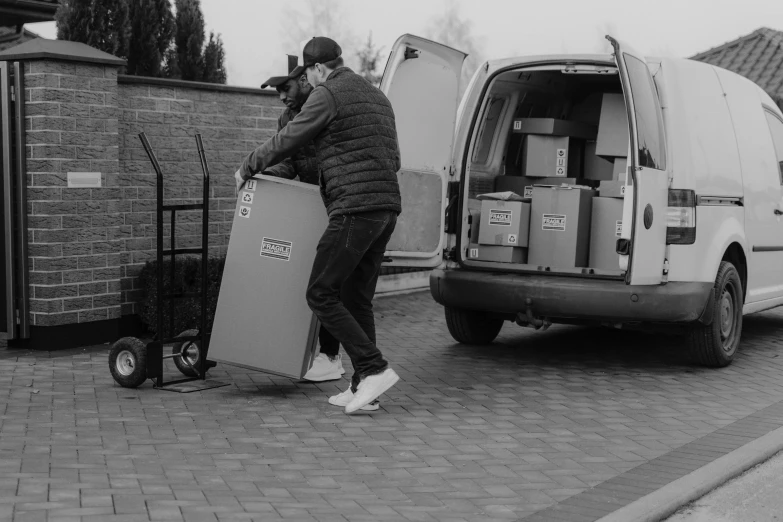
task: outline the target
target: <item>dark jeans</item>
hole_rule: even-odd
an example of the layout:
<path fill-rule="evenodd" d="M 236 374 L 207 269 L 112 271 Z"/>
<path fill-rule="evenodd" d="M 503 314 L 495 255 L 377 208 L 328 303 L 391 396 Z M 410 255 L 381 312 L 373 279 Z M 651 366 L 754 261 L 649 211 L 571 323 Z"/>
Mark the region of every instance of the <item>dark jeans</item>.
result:
<path fill-rule="evenodd" d="M 393 211 L 377 211 L 330 217 L 328 226 L 319 242 L 306 294 L 307 302 L 324 327 L 342 344 L 353 364 L 354 372 L 351 388 L 355 392 L 360 379 L 384 371 L 388 364 L 377 347 L 372 302 L 385 249 L 395 227 L 397 216 Z"/>
<path fill-rule="evenodd" d="M 339 341 L 321 324 L 319 331 L 320 353 L 324 354 L 331 358 L 335 358 L 339 352 Z"/>

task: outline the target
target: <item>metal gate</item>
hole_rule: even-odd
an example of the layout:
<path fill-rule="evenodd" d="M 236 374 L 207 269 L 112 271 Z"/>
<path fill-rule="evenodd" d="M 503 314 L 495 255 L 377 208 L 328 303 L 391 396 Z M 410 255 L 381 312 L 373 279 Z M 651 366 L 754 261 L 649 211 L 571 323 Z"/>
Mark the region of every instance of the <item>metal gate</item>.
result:
<path fill-rule="evenodd" d="M 24 102 L 24 68 L 22 63 L 2 61 L 0 65 L 0 160 L 2 164 L 2 182 L 0 186 L 0 227 L 4 234 L 4 240 L 0 242 L 0 332 L 5 332 L 8 340 L 29 338 L 29 306 L 27 220 L 27 189 Z"/>

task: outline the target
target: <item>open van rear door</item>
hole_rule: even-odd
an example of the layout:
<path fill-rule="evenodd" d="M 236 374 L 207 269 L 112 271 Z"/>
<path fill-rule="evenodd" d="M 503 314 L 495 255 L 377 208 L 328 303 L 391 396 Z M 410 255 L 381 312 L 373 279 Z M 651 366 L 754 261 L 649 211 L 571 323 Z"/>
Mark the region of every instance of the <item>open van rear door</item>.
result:
<path fill-rule="evenodd" d="M 459 85 L 465 53 L 425 39 L 410 35 L 403 35 L 395 42 L 384 72 L 380 87 L 391 102 L 395 115 L 402 167 L 398 175 L 402 199 L 402 213 L 398 218 L 395 231 L 387 246 L 386 256 L 392 260 L 386 266 L 434 267 L 441 263 L 445 244 L 445 222 L 447 182 L 451 165 L 456 115 L 459 102 Z"/>
<path fill-rule="evenodd" d="M 628 118 L 630 141 L 630 163 L 631 167 L 633 208 L 629 249 L 629 268 L 626 274 L 626 283 L 632 285 L 646 285 L 659 284 L 663 282 L 666 247 L 669 178 L 666 165 L 666 146 L 661 106 L 650 71 L 644 58 L 626 44 L 607 36 L 614 49 L 614 55 L 620 74 Z"/>

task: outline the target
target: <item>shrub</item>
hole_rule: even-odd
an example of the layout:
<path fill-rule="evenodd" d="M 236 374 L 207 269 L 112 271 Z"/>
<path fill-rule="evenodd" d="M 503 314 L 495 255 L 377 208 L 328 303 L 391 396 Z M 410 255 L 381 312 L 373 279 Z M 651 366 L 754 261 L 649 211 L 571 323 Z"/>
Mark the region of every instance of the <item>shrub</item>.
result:
<path fill-rule="evenodd" d="M 177 256 L 173 285 L 170 276 L 170 259 L 164 259 L 163 266 L 164 271 L 163 283 L 164 293 L 201 292 L 201 256 Z M 188 329 L 200 327 L 200 297 L 174 300 L 174 332 L 168 332 L 170 317 L 170 302 L 163 302 L 163 337 L 172 337 Z M 142 321 L 150 332 L 157 333 L 157 261 L 149 261 L 144 266 L 139 276 L 144 293 L 140 314 Z M 208 259 L 207 282 L 207 329 L 211 332 L 225 260 L 225 257 Z"/>

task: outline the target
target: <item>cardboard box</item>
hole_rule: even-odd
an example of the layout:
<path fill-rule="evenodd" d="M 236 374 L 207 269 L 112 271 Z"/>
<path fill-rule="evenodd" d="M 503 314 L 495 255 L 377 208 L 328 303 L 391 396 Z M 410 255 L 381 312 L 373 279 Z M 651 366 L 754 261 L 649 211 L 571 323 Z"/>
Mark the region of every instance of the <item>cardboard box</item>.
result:
<path fill-rule="evenodd" d="M 596 142 L 596 154 L 600 156 L 621 157 L 627 156 L 629 145 L 629 130 L 624 99 L 622 94 L 615 94 L 605 93 L 603 97 Z"/>
<path fill-rule="evenodd" d="M 494 189 L 495 192 L 501 192 L 510 191 L 515 193 L 526 199 L 532 198 L 533 187 L 535 184 L 554 185 L 564 184 L 571 185 L 576 184 L 576 178 L 532 178 L 524 176 L 512 176 L 507 175 L 503 176 L 499 176 L 495 178 Z"/>
<path fill-rule="evenodd" d="M 585 150 L 584 171 L 583 178 L 593 180 L 608 180 L 617 179 L 613 177 L 616 169 L 613 161 L 596 155 L 596 142 L 592 141 L 585 144 Z"/>
<path fill-rule="evenodd" d="M 614 158 L 613 167 L 613 179 L 606 181 L 600 181 L 599 188 L 599 196 L 603 197 L 622 198 L 625 196 L 626 185 L 630 184 L 630 179 L 627 174 L 627 158 L 623 157 L 619 158 Z"/>
<path fill-rule="evenodd" d="M 527 262 L 528 252 L 528 248 L 490 245 L 483 245 L 471 243 L 468 250 L 468 259 L 483 261 L 523 264 Z"/>
<path fill-rule="evenodd" d="M 528 247 L 529 220 L 530 216 L 530 202 L 482 200 L 481 205 L 481 216 L 478 243 L 484 245 L 499 245 L 519 247 Z"/>
<path fill-rule="evenodd" d="M 470 223 L 469 240 L 470 243 L 478 243 L 479 232 L 481 216 L 480 212 L 474 211 L 470 211 L 471 221 Z"/>
<path fill-rule="evenodd" d="M 619 270 L 619 257 L 616 251 L 616 240 L 621 237 L 622 227 L 623 200 L 609 197 L 594 197 L 592 201 L 592 213 L 590 231 L 589 268 L 598 269 Z"/>
<path fill-rule="evenodd" d="M 624 181 L 616 180 L 609 181 L 600 181 L 599 188 L 599 197 L 620 198 L 624 198 L 625 194 L 626 186 Z"/>
<path fill-rule="evenodd" d="M 561 136 L 569 136 L 586 140 L 595 140 L 597 135 L 597 129 L 595 125 L 572 121 L 549 118 L 520 118 L 513 121 L 512 132 L 516 133 L 546 135 Z"/>
<path fill-rule="evenodd" d="M 564 178 L 568 177 L 577 178 L 581 175 L 582 158 L 584 153 L 584 141 L 576 138 L 566 137 L 537 135 L 531 134 L 524 137 L 522 160 L 523 169 L 522 174 L 528 177 L 547 177 Z"/>
<path fill-rule="evenodd" d="M 528 263 L 533 265 L 565 268 L 586 267 L 588 262 L 590 223 L 592 200 L 596 193 L 594 190 L 583 187 L 548 187 L 536 186 L 533 190 L 533 195 L 530 221 L 529 258 Z"/>
<path fill-rule="evenodd" d="M 621 181 L 627 184 L 631 184 L 631 180 L 628 179 L 627 170 L 627 157 L 620 157 L 614 158 L 613 165 L 613 180 Z"/>

